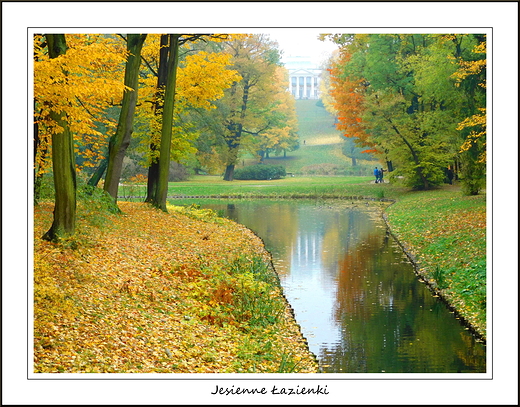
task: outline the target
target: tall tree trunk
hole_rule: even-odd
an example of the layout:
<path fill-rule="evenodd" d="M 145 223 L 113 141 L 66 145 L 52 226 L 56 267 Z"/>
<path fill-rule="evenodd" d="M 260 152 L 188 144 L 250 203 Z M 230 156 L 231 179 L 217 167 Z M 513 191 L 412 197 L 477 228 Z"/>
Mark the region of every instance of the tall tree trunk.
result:
<path fill-rule="evenodd" d="M 429 190 L 429 184 L 428 180 L 423 171 L 425 168 L 419 165 L 420 161 L 416 151 L 410 143 L 402 134 L 398 129 L 392 122 L 390 119 L 387 119 L 390 123 L 395 132 L 399 135 L 410 151 L 411 154 L 416 165 L 416 171 L 423 183 L 424 190 Z"/>
<path fill-rule="evenodd" d="M 154 113 L 158 118 L 162 118 L 164 103 L 164 90 L 167 82 L 169 50 L 168 44 L 169 42 L 169 38 L 168 34 L 162 34 L 160 41 L 160 52 L 156 93 L 155 98 Z M 153 203 L 157 188 L 159 173 L 159 166 L 157 158 L 153 158 L 148 169 L 147 190 L 147 195 L 145 202 Z M 159 146 L 153 140 L 150 144 L 151 156 L 156 157 L 155 151 L 159 150 Z"/>
<path fill-rule="evenodd" d="M 116 132 L 112 137 L 109 143 L 109 157 L 104 189 L 117 201 L 118 188 L 122 170 L 123 159 L 130 142 L 133 129 L 133 122 L 138 92 L 138 78 L 141 59 L 140 55 L 142 47 L 147 35 L 145 34 L 127 34 L 127 48 L 129 55 L 126 63 L 124 83 L 129 89 L 125 89 L 123 95 L 122 106 Z"/>
<path fill-rule="evenodd" d="M 223 180 L 227 181 L 233 181 L 234 177 L 234 171 L 236 163 L 238 159 L 238 151 L 240 146 L 240 142 L 242 131 L 242 124 L 232 123 L 228 125 L 228 129 L 230 130 L 232 135 L 226 141 L 228 148 L 229 153 L 226 168 Z"/>
<path fill-rule="evenodd" d="M 104 158 L 101 162 L 96 170 L 87 183 L 89 186 L 96 187 L 106 170 L 108 165 L 108 158 Z"/>
<path fill-rule="evenodd" d="M 225 181 L 233 181 L 234 177 L 234 171 L 235 165 L 233 164 L 228 164 L 225 171 L 224 178 Z"/>
<path fill-rule="evenodd" d="M 158 162 L 152 162 L 148 168 L 147 185 L 147 195 L 144 202 L 153 203 L 155 198 L 158 182 L 159 166 Z M 154 150 L 156 148 L 151 146 L 150 145 L 151 149 Z"/>
<path fill-rule="evenodd" d="M 44 240 L 57 241 L 61 238 L 72 236 L 75 231 L 76 209 L 76 179 L 73 137 L 64 113 L 60 111 L 51 110 L 50 114 L 50 118 L 56 122 L 63 130 L 59 133 L 53 133 L 51 138 L 52 146 L 52 153 L 53 171 L 55 194 L 55 202 L 53 218 L 53 222 L 50 229 L 42 236 Z M 66 53 L 67 47 L 64 34 L 46 34 L 46 36 L 50 58 L 55 58 Z"/>
<path fill-rule="evenodd" d="M 167 78 L 164 99 L 164 103 L 162 119 L 161 140 L 160 144 L 159 167 L 158 182 L 154 199 L 152 204 L 161 210 L 166 211 L 166 203 L 168 188 L 168 181 L 171 147 L 173 119 L 175 100 L 176 77 L 179 55 L 179 34 L 170 34 L 169 55 L 167 67 Z"/>
<path fill-rule="evenodd" d="M 230 154 L 230 158 L 228 161 L 224 178 L 225 181 L 233 181 L 234 175 L 234 169 L 238 156 L 238 151 L 240 147 L 243 125 L 243 121 L 246 115 L 247 106 L 250 87 L 252 86 L 246 79 L 244 86 L 241 109 L 240 112 L 240 119 L 239 124 L 233 121 L 227 126 L 231 133 L 230 139 L 226 140 Z"/>

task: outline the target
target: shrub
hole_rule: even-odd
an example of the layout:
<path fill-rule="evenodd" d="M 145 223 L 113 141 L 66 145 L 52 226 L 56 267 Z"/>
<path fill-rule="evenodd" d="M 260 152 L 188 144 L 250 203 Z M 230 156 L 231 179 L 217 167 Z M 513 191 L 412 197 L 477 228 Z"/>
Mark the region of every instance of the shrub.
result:
<path fill-rule="evenodd" d="M 282 177 L 286 176 L 286 172 L 285 167 L 281 166 L 277 166 L 264 164 L 259 164 L 250 166 L 235 170 L 234 178 L 238 180 L 262 180 L 279 179 Z"/>
<path fill-rule="evenodd" d="M 326 163 L 321 164 L 315 164 L 306 166 L 301 168 L 301 173 L 307 175 L 316 175 L 339 176 L 364 176 L 371 175 L 372 171 L 372 168 L 366 165 L 351 166 Z"/>
<path fill-rule="evenodd" d="M 169 172 L 169 176 L 168 181 L 172 182 L 176 182 L 185 181 L 189 178 L 190 175 L 187 168 L 183 165 L 174 161 L 173 161 L 171 162 L 170 163 Z"/>

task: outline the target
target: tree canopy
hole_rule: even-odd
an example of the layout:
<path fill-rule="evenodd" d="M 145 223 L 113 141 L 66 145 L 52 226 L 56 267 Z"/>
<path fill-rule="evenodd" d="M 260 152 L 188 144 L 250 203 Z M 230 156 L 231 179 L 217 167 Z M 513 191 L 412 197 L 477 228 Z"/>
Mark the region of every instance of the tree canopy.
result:
<path fill-rule="evenodd" d="M 444 182 L 446 171 L 454 167 L 460 168 L 461 179 L 468 194 L 477 194 L 482 187 L 485 179 L 485 35 L 474 34 L 345 34 L 327 36 L 341 47 L 339 56 L 330 63 L 330 94 L 334 100 L 328 104 L 338 115 L 338 127 L 346 137 L 353 137 L 359 145 L 368 147 L 367 151 L 379 153 L 388 163 L 389 168 L 394 169 L 393 177 L 402 176 L 409 187 L 427 189 Z"/>

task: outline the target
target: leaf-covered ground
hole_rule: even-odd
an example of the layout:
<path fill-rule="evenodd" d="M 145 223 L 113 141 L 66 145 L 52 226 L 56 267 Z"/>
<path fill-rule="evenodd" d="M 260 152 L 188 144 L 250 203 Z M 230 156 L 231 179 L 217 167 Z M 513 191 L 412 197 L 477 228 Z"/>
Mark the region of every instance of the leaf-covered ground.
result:
<path fill-rule="evenodd" d="M 269 257 L 260 239 L 245 227 L 204 210 L 170 208 L 168 215 L 142 203 L 119 203 L 123 215 L 99 213 L 99 209 L 80 201 L 78 209 L 78 232 L 74 239 L 57 244 L 42 241 L 40 237 L 52 223 L 52 203 L 41 203 L 35 207 L 34 226 L 34 372 L 51 372 L 225 373 L 232 372 L 317 372 L 317 364 L 306 344 L 283 296 L 275 275 L 269 267 Z"/>
<path fill-rule="evenodd" d="M 393 232 L 416 259 L 420 267 L 419 271 L 458 312 L 468 322 L 485 338 L 486 332 L 486 195 L 470 196 L 463 196 L 459 188 L 454 186 L 435 191 L 415 192 L 404 194 L 387 210 L 389 223 Z"/>

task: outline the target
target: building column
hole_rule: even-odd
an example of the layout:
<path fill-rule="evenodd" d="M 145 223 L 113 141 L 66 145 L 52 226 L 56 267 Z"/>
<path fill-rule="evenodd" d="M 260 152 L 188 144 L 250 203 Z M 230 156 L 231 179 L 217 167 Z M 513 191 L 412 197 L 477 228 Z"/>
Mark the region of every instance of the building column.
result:
<path fill-rule="evenodd" d="M 310 99 L 314 99 L 314 76 L 311 76 L 311 86 Z"/>
<path fill-rule="evenodd" d="M 304 76 L 303 79 L 304 85 L 304 89 L 303 93 L 304 99 L 307 95 L 307 83 L 306 78 L 308 77 Z"/>

